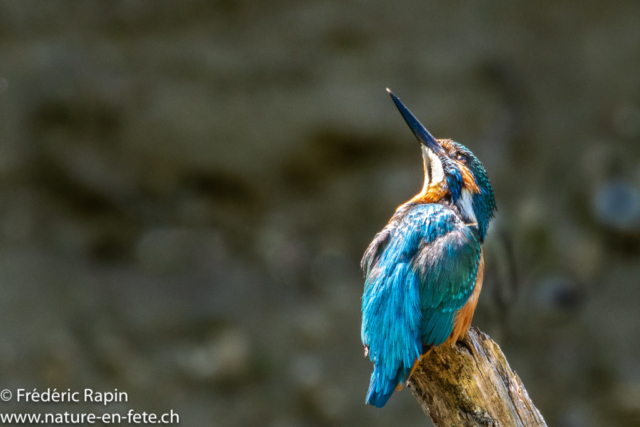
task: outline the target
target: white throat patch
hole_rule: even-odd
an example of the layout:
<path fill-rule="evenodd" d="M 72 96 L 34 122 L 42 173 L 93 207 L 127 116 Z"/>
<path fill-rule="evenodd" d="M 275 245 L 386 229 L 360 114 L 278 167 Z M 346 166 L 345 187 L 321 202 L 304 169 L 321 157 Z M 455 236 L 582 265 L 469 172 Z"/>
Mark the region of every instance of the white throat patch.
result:
<path fill-rule="evenodd" d="M 464 219 L 472 224 L 477 224 L 477 219 L 474 212 L 473 207 L 473 197 L 470 191 L 466 189 L 463 189 L 461 195 L 456 204 L 457 204 Z"/>
<path fill-rule="evenodd" d="M 438 184 L 444 180 L 444 173 L 442 163 L 439 157 L 431 150 L 425 146 L 421 145 L 425 175 L 425 180 L 423 190 L 424 192 L 431 185 Z"/>

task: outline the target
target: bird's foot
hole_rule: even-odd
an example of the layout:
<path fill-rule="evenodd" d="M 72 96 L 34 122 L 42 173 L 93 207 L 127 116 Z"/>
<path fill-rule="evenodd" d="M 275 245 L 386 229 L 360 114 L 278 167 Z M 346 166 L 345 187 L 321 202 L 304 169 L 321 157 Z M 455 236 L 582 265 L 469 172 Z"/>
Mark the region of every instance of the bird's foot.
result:
<path fill-rule="evenodd" d="M 418 358 L 417 357 L 415 361 L 408 377 L 405 385 L 408 386 L 409 382 L 410 379 L 422 360 L 429 355 L 429 354 L 433 348 L 430 348 L 427 352 L 423 354 Z M 402 387 L 401 385 L 397 386 L 401 389 Z"/>

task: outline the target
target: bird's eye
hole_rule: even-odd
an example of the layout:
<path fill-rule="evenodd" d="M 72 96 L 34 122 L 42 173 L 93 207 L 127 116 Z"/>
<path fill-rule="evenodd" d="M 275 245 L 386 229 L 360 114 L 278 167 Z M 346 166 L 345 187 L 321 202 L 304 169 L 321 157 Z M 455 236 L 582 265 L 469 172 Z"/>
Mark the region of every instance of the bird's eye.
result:
<path fill-rule="evenodd" d="M 456 160 L 463 162 L 466 162 L 467 159 L 465 155 L 460 153 L 459 153 L 455 156 Z"/>

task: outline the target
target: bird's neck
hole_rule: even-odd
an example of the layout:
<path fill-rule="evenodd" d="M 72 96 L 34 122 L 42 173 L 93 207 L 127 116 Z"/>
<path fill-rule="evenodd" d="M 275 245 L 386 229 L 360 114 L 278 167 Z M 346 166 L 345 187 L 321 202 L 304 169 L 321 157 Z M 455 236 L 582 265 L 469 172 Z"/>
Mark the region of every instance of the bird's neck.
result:
<path fill-rule="evenodd" d="M 426 182 L 423 190 L 402 206 L 417 204 L 439 203 L 449 207 L 458 214 L 467 226 L 478 228 L 478 219 L 475 212 L 474 207 L 473 193 L 466 188 L 463 189 L 460 196 L 453 205 L 445 200 L 446 192 L 446 186 L 442 183 L 430 187 Z"/>
<path fill-rule="evenodd" d="M 477 226 L 478 224 L 477 216 L 476 216 L 473 204 L 473 196 L 471 192 L 466 188 L 462 190 L 461 195 L 456 204 L 462 217 L 467 225 L 472 225 Z"/>
<path fill-rule="evenodd" d="M 446 195 L 446 187 L 443 181 L 432 186 L 426 179 L 422 191 L 412 198 L 408 203 L 441 203 Z"/>

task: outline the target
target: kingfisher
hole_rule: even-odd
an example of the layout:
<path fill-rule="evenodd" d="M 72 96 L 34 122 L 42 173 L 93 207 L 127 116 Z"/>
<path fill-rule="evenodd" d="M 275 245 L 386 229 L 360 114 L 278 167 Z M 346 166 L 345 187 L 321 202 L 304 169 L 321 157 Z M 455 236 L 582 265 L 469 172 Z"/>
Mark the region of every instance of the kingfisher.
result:
<path fill-rule="evenodd" d="M 385 405 L 395 390 L 400 390 L 413 373 L 420 360 L 435 346 L 455 344 L 469 329 L 482 287 L 484 263 L 482 246 L 496 208 L 494 193 L 484 166 L 468 148 L 450 139 L 435 139 L 400 100 L 397 96 L 387 89 L 398 110 L 420 143 L 424 170 L 424 182 L 421 192 L 407 202 L 398 207 L 387 225 L 378 233 L 365 251 L 361 264 L 365 277 L 362 310 L 361 338 L 373 368 L 365 403 L 381 408 Z"/>

